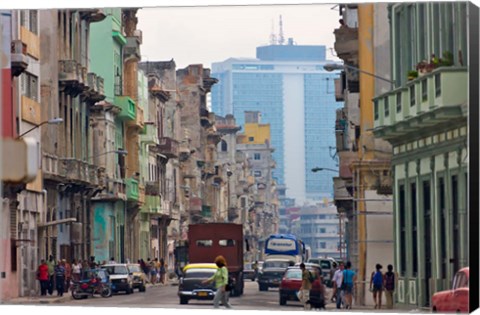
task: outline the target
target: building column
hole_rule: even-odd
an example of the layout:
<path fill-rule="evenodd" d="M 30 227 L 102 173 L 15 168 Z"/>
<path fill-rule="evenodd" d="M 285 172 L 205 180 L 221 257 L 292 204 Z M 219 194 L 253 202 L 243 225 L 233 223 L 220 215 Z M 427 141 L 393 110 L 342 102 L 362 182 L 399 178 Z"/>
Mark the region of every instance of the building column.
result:
<path fill-rule="evenodd" d="M 463 149 L 461 146 L 457 151 L 457 163 L 459 167 L 458 182 L 458 190 L 459 194 L 458 198 L 460 202 L 458 206 L 459 208 L 460 239 L 459 240 L 461 245 L 460 250 L 459 264 L 461 267 L 468 266 L 468 245 L 467 236 L 468 232 L 467 209 L 467 194 L 468 188 L 466 172 L 465 174 L 464 170 L 463 160 L 462 157 Z"/>

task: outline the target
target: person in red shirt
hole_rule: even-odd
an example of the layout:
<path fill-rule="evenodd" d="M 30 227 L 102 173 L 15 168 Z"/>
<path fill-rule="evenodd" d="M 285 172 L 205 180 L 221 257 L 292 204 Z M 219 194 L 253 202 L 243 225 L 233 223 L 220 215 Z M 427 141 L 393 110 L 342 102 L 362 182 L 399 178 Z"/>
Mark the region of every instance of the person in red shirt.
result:
<path fill-rule="evenodd" d="M 46 296 L 49 284 L 49 277 L 48 266 L 45 260 L 42 259 L 41 262 L 40 266 L 38 268 L 37 275 L 37 279 L 39 280 L 41 288 L 41 294 L 42 296 Z"/>

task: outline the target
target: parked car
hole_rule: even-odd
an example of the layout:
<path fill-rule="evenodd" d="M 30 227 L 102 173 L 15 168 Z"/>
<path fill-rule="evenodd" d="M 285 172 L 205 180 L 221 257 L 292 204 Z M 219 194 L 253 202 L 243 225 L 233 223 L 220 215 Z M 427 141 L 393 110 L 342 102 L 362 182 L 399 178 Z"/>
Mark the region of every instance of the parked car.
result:
<path fill-rule="evenodd" d="M 138 289 L 140 293 L 141 292 L 145 292 L 146 290 L 146 277 L 139 264 L 128 264 L 128 268 L 130 273 L 133 277 L 132 281 L 133 285 L 133 289 Z"/>
<path fill-rule="evenodd" d="M 432 312 L 446 312 L 469 313 L 469 267 L 466 267 L 459 270 L 455 275 L 452 284 L 452 289 L 438 292 L 432 296 Z"/>
<path fill-rule="evenodd" d="M 279 287 L 279 305 L 286 305 L 288 300 L 295 301 L 299 301 L 296 293 L 300 290 L 302 281 L 302 272 L 298 263 L 298 265 L 292 267 L 288 267 L 283 277 Z M 316 276 L 316 278 L 312 285 L 310 292 L 310 300 L 311 304 L 317 306 L 316 308 L 324 308 L 324 295 L 325 289 L 320 275 L 321 273 L 321 269 L 319 265 L 310 263 L 305 263 L 305 268 Z"/>
<path fill-rule="evenodd" d="M 256 272 L 253 268 L 253 264 L 249 263 L 248 264 L 244 264 L 243 274 L 243 278 L 244 280 L 248 279 L 252 281 L 255 281 L 256 277 Z"/>
<path fill-rule="evenodd" d="M 259 291 L 268 291 L 269 288 L 274 288 L 279 287 L 281 281 L 286 269 L 294 263 L 288 260 L 277 259 L 275 260 L 268 260 L 264 262 L 263 267 L 261 273 L 260 271 L 258 277 Z"/>
<path fill-rule="evenodd" d="M 201 264 L 197 263 L 195 264 L 189 264 L 184 267 L 182 275 L 179 280 L 178 293 L 180 300 L 180 304 L 187 304 L 189 300 L 195 299 L 198 300 L 213 300 L 216 290 L 214 282 L 206 284 L 202 284 L 202 281 L 213 276 L 218 268 L 216 264 L 210 263 Z"/>
<path fill-rule="evenodd" d="M 127 264 L 108 264 L 101 266 L 101 269 L 107 270 L 110 276 L 110 279 L 112 283 L 112 291 L 115 293 L 121 291 L 127 292 L 125 294 L 130 294 L 134 292 L 133 289 L 133 275 L 130 274 Z"/>

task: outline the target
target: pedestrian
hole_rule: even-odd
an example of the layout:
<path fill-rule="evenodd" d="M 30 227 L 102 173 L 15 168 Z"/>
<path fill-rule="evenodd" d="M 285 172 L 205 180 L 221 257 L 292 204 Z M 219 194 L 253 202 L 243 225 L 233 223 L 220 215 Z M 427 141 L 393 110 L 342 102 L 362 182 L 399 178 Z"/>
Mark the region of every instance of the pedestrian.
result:
<path fill-rule="evenodd" d="M 323 283 L 323 279 L 321 269 L 314 267 L 313 266 L 313 271 L 312 273 L 314 277 L 313 283 L 311 280 L 312 289 L 311 289 L 308 302 L 310 307 L 313 309 L 325 309 L 325 286 Z M 314 288 L 318 288 L 320 290 L 314 290 Z"/>
<path fill-rule="evenodd" d="M 91 269 L 95 269 L 97 265 L 95 262 L 95 256 L 91 256 L 90 258 L 89 267 Z"/>
<path fill-rule="evenodd" d="M 107 263 L 110 264 L 116 264 L 114 257 L 111 257 L 109 262 Z"/>
<path fill-rule="evenodd" d="M 80 260 L 77 262 L 74 258 L 72 265 L 72 279 L 75 281 L 80 281 L 80 278 L 82 267 Z"/>
<path fill-rule="evenodd" d="M 160 283 L 160 262 L 157 257 L 156 259 L 155 257 L 155 262 L 156 276 L 155 281 L 156 283 Z"/>
<path fill-rule="evenodd" d="M 160 261 L 160 271 L 159 269 L 160 275 L 160 282 L 165 285 L 166 281 L 166 265 L 163 258 L 161 258 Z"/>
<path fill-rule="evenodd" d="M 182 269 L 181 271 L 180 263 L 177 261 L 175 261 L 175 272 L 177 276 L 177 277 L 179 281 L 182 275 Z"/>
<path fill-rule="evenodd" d="M 396 279 L 395 274 L 393 271 L 393 267 L 390 263 L 387 267 L 387 271 L 384 276 L 384 284 L 386 300 L 386 307 L 389 309 L 393 309 L 393 295 L 395 288 L 395 283 Z"/>
<path fill-rule="evenodd" d="M 70 285 L 70 283 L 72 276 L 72 268 L 69 262 L 64 259 L 62 261 L 64 265 L 65 269 L 65 292 L 69 292 L 68 291 Z"/>
<path fill-rule="evenodd" d="M 332 279 L 333 285 L 333 287 L 332 300 L 335 296 L 336 307 L 337 309 L 341 309 L 342 303 L 342 292 L 341 285 L 342 287 L 343 276 L 344 264 L 341 262 L 338 267 Z"/>
<path fill-rule="evenodd" d="M 310 273 L 306 268 L 304 263 L 300 263 L 300 267 L 302 275 L 302 280 L 300 289 L 297 295 L 297 296 L 304 306 L 305 311 L 306 310 L 310 309 L 309 298 L 310 300 L 310 291 L 312 286 L 310 280 Z"/>
<path fill-rule="evenodd" d="M 201 282 L 204 284 L 209 283 L 215 281 L 215 285 L 216 289 L 214 300 L 214 308 L 219 308 L 220 301 L 222 301 L 222 304 L 228 309 L 232 308 L 228 301 L 229 293 L 227 290 L 228 280 L 229 275 L 228 274 L 227 264 L 225 258 L 222 256 L 217 256 L 214 261 L 218 268 L 213 276 Z M 162 263 L 163 259 L 162 257 L 161 261 Z"/>
<path fill-rule="evenodd" d="M 48 290 L 48 294 L 51 295 L 53 294 L 54 285 L 54 281 L 55 277 L 54 278 L 55 270 L 55 259 L 54 261 L 53 255 L 49 255 L 49 259 L 47 263 L 48 267 L 49 279 Z"/>
<path fill-rule="evenodd" d="M 48 290 L 49 282 L 49 277 L 48 266 L 45 260 L 43 259 L 42 259 L 37 271 L 37 280 L 39 280 L 41 289 L 41 296 L 46 296 Z"/>
<path fill-rule="evenodd" d="M 382 299 L 383 286 L 384 278 L 383 274 L 381 271 L 382 267 L 383 266 L 377 263 L 375 267 L 376 271 L 372 272 L 370 282 L 370 291 L 373 292 L 373 297 L 375 304 L 375 309 L 381 309 Z"/>
<path fill-rule="evenodd" d="M 343 270 L 343 280 L 342 285 L 344 293 L 344 298 L 345 308 L 347 309 L 351 309 L 352 305 L 352 297 L 354 289 L 356 289 L 356 278 L 357 280 L 356 273 L 352 270 L 351 269 L 351 262 L 347 261 L 345 268 L 345 270 Z"/>
<path fill-rule="evenodd" d="M 150 264 L 150 280 L 152 284 L 155 284 L 157 281 L 157 273 L 155 260 L 151 260 L 149 266 Z"/>
<path fill-rule="evenodd" d="M 56 282 L 57 296 L 63 296 L 64 291 L 65 277 L 65 267 L 63 262 L 62 261 L 58 261 L 58 263 L 56 267 L 55 268 L 55 274 Z"/>

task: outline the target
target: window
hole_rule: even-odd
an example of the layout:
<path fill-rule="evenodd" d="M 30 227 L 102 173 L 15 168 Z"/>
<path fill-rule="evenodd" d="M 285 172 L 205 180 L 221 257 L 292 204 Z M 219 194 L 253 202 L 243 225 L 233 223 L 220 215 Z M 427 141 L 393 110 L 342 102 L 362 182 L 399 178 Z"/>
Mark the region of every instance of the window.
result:
<path fill-rule="evenodd" d="M 421 83 L 422 95 L 422 101 L 426 101 L 428 98 L 427 81 L 427 79 L 423 79 Z"/>
<path fill-rule="evenodd" d="M 211 240 L 197 240 L 196 243 L 197 247 L 212 247 L 213 243 L 213 241 Z"/>
<path fill-rule="evenodd" d="M 262 176 L 262 172 L 260 171 L 254 171 L 254 176 L 257 177 L 261 177 Z"/>
<path fill-rule="evenodd" d="M 38 101 L 38 80 L 37 76 L 35 76 L 29 73 L 24 73 L 21 75 L 22 95 L 27 97 L 35 101 Z"/>
<path fill-rule="evenodd" d="M 411 182 L 410 189 L 410 200 L 411 216 L 412 238 L 412 263 L 413 277 L 417 276 L 418 270 L 418 255 L 417 240 L 418 236 L 417 217 L 417 209 L 416 198 L 417 200 L 416 191 L 416 184 Z"/>
<path fill-rule="evenodd" d="M 37 19 L 38 11 L 36 10 L 29 10 L 29 30 L 33 33 L 38 35 Z"/>
<path fill-rule="evenodd" d="M 254 141 L 254 137 L 249 137 L 249 142 L 253 142 Z"/>
<path fill-rule="evenodd" d="M 259 153 L 254 153 L 254 160 L 261 160 L 261 154 Z"/>
<path fill-rule="evenodd" d="M 406 236 L 405 207 L 405 186 L 400 184 L 399 189 L 398 206 L 400 234 L 400 250 L 399 254 L 400 258 L 400 274 L 405 277 L 407 268 L 406 267 Z"/>
<path fill-rule="evenodd" d="M 441 95 L 441 81 L 440 74 L 436 74 L 434 79 L 435 83 L 435 96 L 438 97 Z"/>
<path fill-rule="evenodd" d="M 219 240 L 219 246 L 224 247 L 234 247 L 236 242 L 234 241 L 236 240 L 228 239 L 226 240 Z"/>
<path fill-rule="evenodd" d="M 389 116 L 389 98 L 388 95 L 385 99 L 384 97 L 384 116 L 387 117 Z"/>
<path fill-rule="evenodd" d="M 374 101 L 374 119 L 377 120 L 378 120 L 379 116 L 379 114 L 378 101 Z"/>
<path fill-rule="evenodd" d="M 402 108 L 402 103 L 401 105 L 402 99 L 402 93 L 400 92 L 401 93 L 397 93 L 396 98 L 396 110 L 398 114 L 400 112 Z"/>
<path fill-rule="evenodd" d="M 222 140 L 221 143 L 221 151 L 224 152 L 228 151 L 228 146 L 226 141 L 224 140 Z"/>
<path fill-rule="evenodd" d="M 416 104 L 415 97 L 415 85 L 411 85 L 410 88 L 410 105 L 413 106 Z"/>
<path fill-rule="evenodd" d="M 439 189 L 438 196 L 439 200 L 438 200 L 440 208 L 440 231 L 446 231 L 446 220 L 445 197 L 445 184 L 443 178 L 438 178 L 438 191 Z M 447 268 L 446 237 L 446 233 L 440 233 L 440 249 L 441 269 L 440 278 L 445 279 L 447 276 Z"/>

